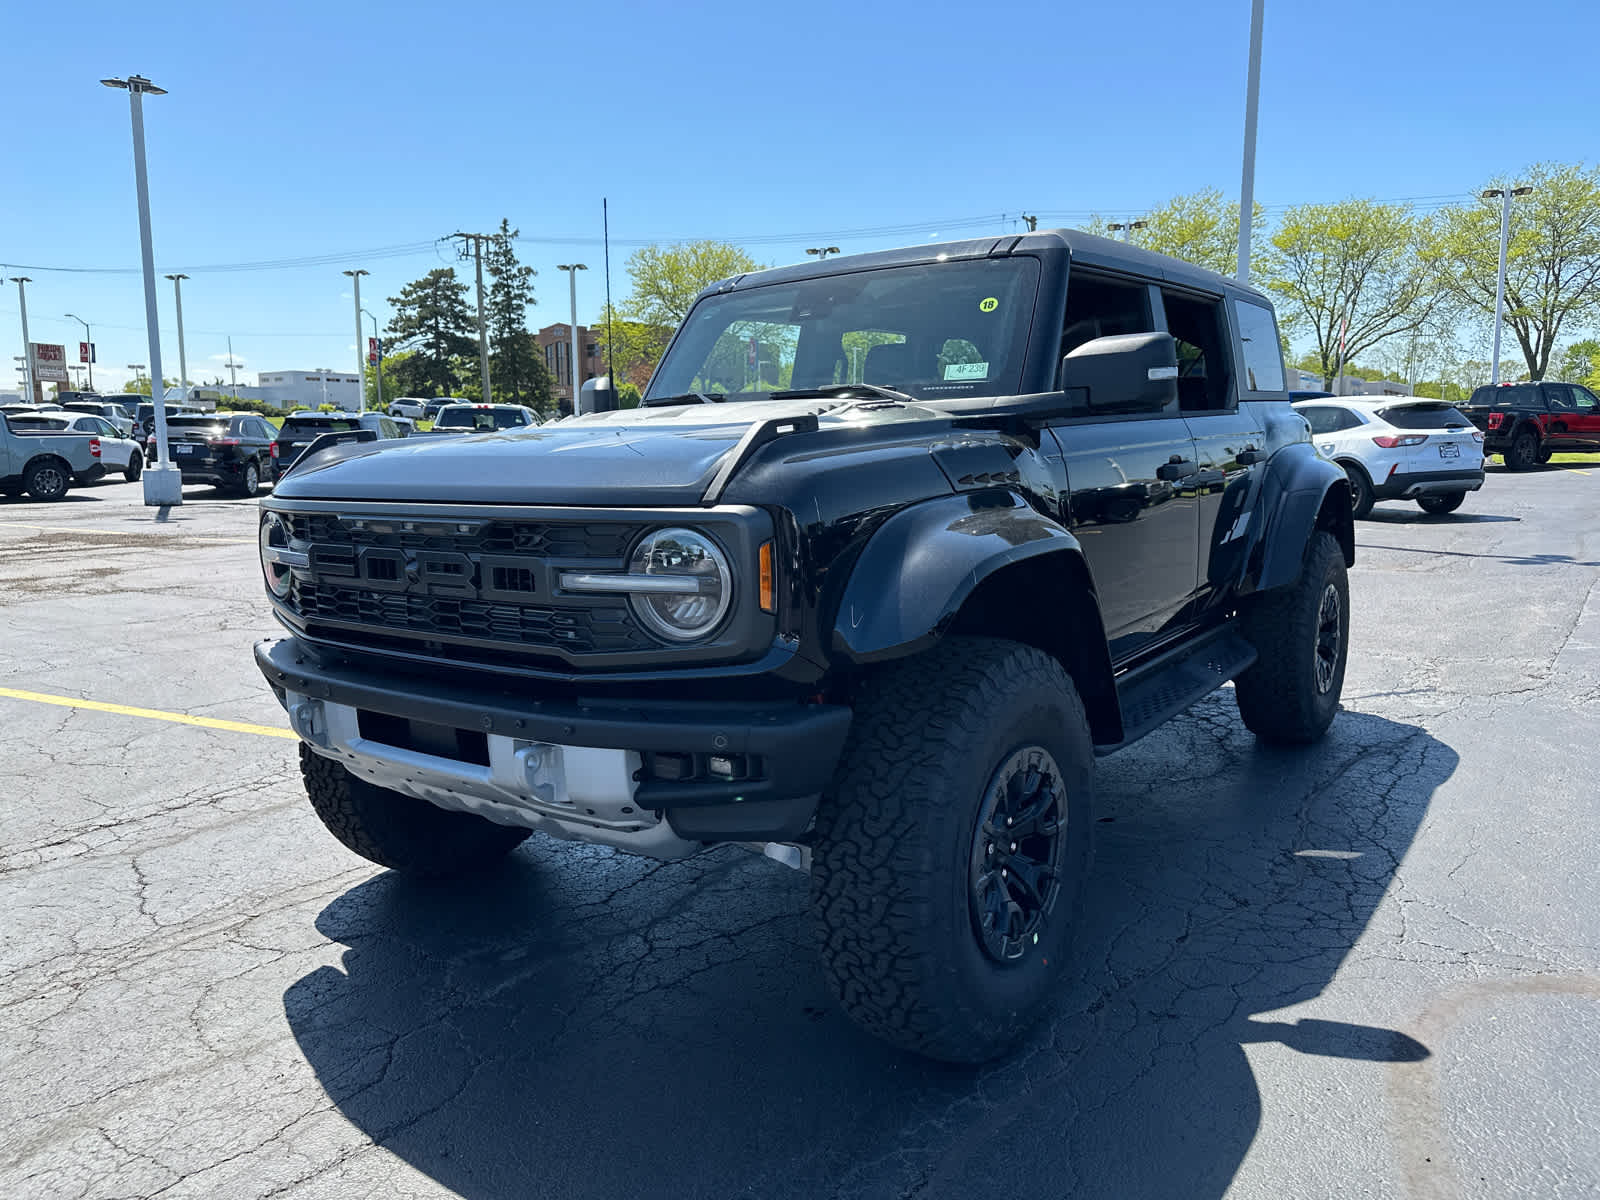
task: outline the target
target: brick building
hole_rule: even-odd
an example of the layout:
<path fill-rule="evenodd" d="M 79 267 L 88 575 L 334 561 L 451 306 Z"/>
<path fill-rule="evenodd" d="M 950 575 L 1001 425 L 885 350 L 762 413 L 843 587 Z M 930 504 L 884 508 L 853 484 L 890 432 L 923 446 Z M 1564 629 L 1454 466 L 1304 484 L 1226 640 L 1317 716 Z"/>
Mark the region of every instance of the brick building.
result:
<path fill-rule="evenodd" d="M 570 410 L 574 393 L 573 374 L 571 370 L 571 326 L 567 324 L 556 324 L 539 329 L 534 337 L 552 378 L 554 395 Z M 587 380 L 605 374 L 598 337 L 584 326 L 577 326 L 579 363 L 578 386 Z"/>

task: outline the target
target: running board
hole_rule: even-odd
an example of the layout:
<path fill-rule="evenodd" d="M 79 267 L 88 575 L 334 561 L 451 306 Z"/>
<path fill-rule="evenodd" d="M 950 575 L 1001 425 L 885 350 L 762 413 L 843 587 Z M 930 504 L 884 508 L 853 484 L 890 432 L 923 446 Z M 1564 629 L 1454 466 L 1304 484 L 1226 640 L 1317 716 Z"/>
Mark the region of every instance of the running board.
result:
<path fill-rule="evenodd" d="M 1117 692 L 1123 720 L 1124 738 L 1120 743 L 1095 745 L 1095 753 L 1101 757 L 1128 746 L 1249 668 L 1257 659 L 1256 649 L 1229 626 L 1223 626 L 1209 636 L 1128 672 L 1117 680 Z"/>

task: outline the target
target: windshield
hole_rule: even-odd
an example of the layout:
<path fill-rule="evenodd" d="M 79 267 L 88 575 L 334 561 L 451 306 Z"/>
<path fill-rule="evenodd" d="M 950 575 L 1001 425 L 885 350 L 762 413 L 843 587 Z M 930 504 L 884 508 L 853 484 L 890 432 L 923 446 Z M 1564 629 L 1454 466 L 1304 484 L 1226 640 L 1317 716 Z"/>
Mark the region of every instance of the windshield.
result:
<path fill-rule="evenodd" d="M 1482 385 L 1473 392 L 1469 402 L 1469 407 L 1509 407 L 1539 409 L 1543 407 L 1539 399 L 1539 392 L 1536 385 L 1521 384 L 1517 385 Z"/>
<path fill-rule="evenodd" d="M 305 434 L 317 435 L 330 432 L 342 432 L 360 428 L 359 420 L 350 418 L 312 417 L 290 417 L 283 421 L 280 432 L 284 435 Z"/>
<path fill-rule="evenodd" d="M 870 383 L 930 400 L 1018 392 L 1039 275 L 1037 260 L 1021 257 L 894 267 L 769 285 L 707 297 L 696 305 L 653 378 L 645 401 L 694 392 L 761 400 L 774 392 Z"/>
<path fill-rule="evenodd" d="M 457 428 L 490 431 L 523 426 L 528 423 L 523 413 L 513 409 L 447 408 L 442 410 L 435 424 L 435 428 Z"/>

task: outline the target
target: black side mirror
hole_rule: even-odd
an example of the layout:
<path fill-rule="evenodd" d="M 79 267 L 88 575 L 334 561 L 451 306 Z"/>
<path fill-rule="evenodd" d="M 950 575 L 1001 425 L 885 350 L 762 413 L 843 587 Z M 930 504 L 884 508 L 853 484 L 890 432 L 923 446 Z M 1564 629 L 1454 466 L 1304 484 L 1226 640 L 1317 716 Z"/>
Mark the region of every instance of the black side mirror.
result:
<path fill-rule="evenodd" d="M 1150 413 L 1162 411 L 1177 400 L 1178 367 L 1175 339 L 1168 333 L 1152 332 L 1098 337 L 1076 348 L 1061 359 L 1059 385 L 1063 391 L 1078 388 L 1087 389 L 1089 410 L 1093 413 Z"/>

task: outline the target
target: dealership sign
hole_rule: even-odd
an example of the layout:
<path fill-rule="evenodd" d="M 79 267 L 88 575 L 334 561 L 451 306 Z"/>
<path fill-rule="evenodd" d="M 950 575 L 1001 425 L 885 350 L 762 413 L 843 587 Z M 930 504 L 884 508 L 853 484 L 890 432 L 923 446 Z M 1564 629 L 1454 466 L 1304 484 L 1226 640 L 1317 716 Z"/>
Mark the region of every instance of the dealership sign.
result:
<path fill-rule="evenodd" d="M 70 382 L 67 366 L 65 346 L 61 344 L 30 343 L 33 379 L 44 382 Z"/>

